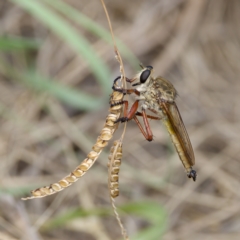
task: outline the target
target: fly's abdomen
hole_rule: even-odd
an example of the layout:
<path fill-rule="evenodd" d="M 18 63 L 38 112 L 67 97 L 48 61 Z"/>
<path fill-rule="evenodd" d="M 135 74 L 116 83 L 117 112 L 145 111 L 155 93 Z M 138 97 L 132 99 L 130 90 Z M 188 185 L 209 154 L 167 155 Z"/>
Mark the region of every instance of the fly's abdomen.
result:
<path fill-rule="evenodd" d="M 183 165 L 187 172 L 188 174 L 192 169 L 192 165 L 190 161 L 188 159 L 186 155 L 179 139 L 171 123 L 168 119 L 164 119 L 163 122 L 166 127 L 169 134 L 176 150 Z"/>

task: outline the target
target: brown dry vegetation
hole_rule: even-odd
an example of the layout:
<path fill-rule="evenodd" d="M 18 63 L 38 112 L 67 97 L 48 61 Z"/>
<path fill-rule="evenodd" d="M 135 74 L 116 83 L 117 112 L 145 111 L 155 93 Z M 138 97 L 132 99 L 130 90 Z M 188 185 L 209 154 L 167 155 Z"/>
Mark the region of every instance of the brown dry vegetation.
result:
<path fill-rule="evenodd" d="M 107 0 L 106 4 L 111 18 L 115 35 L 127 45 L 144 65 L 152 65 L 155 69 L 155 75 L 162 75 L 173 83 L 179 94 L 177 102 L 195 151 L 198 176 L 196 183 L 188 179 L 179 160 L 170 143 L 168 134 L 158 121 L 150 121 L 154 135 L 154 141 L 150 143 L 145 140 L 134 122 L 129 122 L 123 145 L 123 163 L 120 174 L 120 195 L 116 200 L 117 205 L 148 200 L 159 204 L 166 210 L 168 217 L 164 240 L 240 239 L 240 161 L 239 157 L 240 151 L 240 106 L 239 102 L 240 86 L 240 0 L 189 0 L 111 1 Z M 90 150 L 104 123 L 109 106 L 106 99 L 102 107 L 92 111 L 79 111 L 44 93 L 37 93 L 9 76 L 1 66 L 0 71 L 0 156 L 0 240 L 16 239 L 46 240 L 67 239 L 93 239 L 104 240 L 121 238 L 120 230 L 113 216 L 106 217 L 94 215 L 74 219 L 56 228 L 43 228 L 48 221 L 76 208 L 92 209 L 110 206 L 107 185 L 107 151 L 103 153 L 91 170 L 81 179 L 67 190 L 46 198 L 22 202 L 20 198 L 26 195 L 29 190 L 55 182 L 75 168 Z M 7 61 L 19 72 L 23 71 L 33 63 L 39 72 L 64 84 L 102 97 L 102 93 L 84 59 L 79 56 L 63 41 L 32 16 L 12 2 L 0 0 L 0 34 L 30 37 L 42 40 L 39 49 L 28 52 L 1 53 L 1 61 Z M 115 77 L 119 74 L 119 65 L 114 59 L 113 48 L 100 39 L 93 36 L 72 22 L 69 22 L 90 41 L 96 52 L 111 69 L 111 76 L 109 80 L 109 90 Z M 108 29 L 106 17 L 99 1 L 70 0 L 66 2 L 101 25 Z M 121 213 L 124 224 L 128 230 L 130 236 L 149 225 L 145 220 Z M 125 70 L 128 77 L 132 77 L 135 71 L 124 59 Z M 116 137 L 123 131 L 120 127 Z"/>

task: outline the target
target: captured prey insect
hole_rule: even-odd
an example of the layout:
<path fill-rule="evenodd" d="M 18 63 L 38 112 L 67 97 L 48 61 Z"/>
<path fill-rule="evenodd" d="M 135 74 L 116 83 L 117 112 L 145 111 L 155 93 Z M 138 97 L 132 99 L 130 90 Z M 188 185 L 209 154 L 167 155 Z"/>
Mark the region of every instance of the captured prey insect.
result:
<path fill-rule="evenodd" d="M 71 185 L 84 175 L 93 165 L 102 151 L 104 147 L 106 147 L 109 141 L 118 127 L 117 119 L 121 116 L 124 102 L 123 99 L 125 94 L 120 91 L 115 90 L 111 93 L 109 104 L 110 102 L 110 107 L 108 116 L 107 116 L 105 124 L 96 142 L 92 148 L 92 151 L 88 154 L 86 159 L 84 159 L 82 163 L 73 171 L 68 175 L 56 183 L 50 184 L 52 185 L 42 187 L 31 191 L 32 196 L 21 199 L 25 200 L 37 198 L 41 198 L 46 196 L 51 195 L 63 190 Z M 118 86 L 118 81 L 121 77 L 117 77 L 114 81 L 113 86 L 114 89 L 121 89 L 119 85 Z M 115 189 L 112 190 L 116 191 Z"/>
<path fill-rule="evenodd" d="M 161 77 L 152 77 L 153 68 L 152 66 L 142 67 L 142 71 L 133 78 L 126 80 L 131 83 L 135 81 L 138 82 L 131 85 L 137 87 L 134 89 L 116 89 L 113 85 L 113 90 L 126 94 L 131 94 L 133 93 L 137 95 L 136 100 L 128 112 L 126 107 L 124 111 L 124 117 L 119 118 L 116 122 L 125 122 L 134 119 L 145 138 L 149 141 L 153 141 L 153 135 L 148 120 L 148 118 L 156 120 L 162 120 L 167 129 L 173 143 L 181 161 L 187 173 L 187 176 L 195 181 L 197 176 L 197 172 L 191 168 L 195 163 L 194 153 L 192 147 L 189 137 L 183 122 L 177 106 L 175 102 L 177 92 L 173 85 L 167 80 Z M 142 116 L 145 127 L 145 131 L 144 129 L 136 116 Z M 157 117 L 145 114 L 147 109 L 157 115 Z M 141 112 L 137 112 L 139 106 L 140 104 Z M 124 104 L 128 107 L 128 102 Z"/>

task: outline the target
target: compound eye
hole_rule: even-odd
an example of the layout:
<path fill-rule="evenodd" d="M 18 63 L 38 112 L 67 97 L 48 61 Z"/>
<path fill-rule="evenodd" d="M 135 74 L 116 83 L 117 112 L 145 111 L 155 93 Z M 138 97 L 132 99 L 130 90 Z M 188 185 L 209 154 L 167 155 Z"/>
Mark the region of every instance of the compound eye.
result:
<path fill-rule="evenodd" d="M 150 76 L 151 72 L 150 70 L 145 70 L 145 72 L 144 70 L 140 76 L 140 81 L 141 83 L 145 83 L 149 76 Z"/>

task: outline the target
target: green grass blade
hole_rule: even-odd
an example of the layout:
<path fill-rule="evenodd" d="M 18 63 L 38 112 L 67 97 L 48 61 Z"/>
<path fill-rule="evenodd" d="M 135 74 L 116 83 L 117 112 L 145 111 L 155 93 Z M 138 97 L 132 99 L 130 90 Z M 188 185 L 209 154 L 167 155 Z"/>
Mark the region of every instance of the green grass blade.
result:
<path fill-rule="evenodd" d="M 23 196 L 23 195 L 28 193 L 29 195 L 30 190 L 33 190 L 25 187 L 21 187 L 17 186 L 19 187 L 10 187 L 8 188 L 0 187 L 0 196 L 6 194 L 11 195 L 16 197 Z"/>
<path fill-rule="evenodd" d="M 166 212 L 164 208 L 158 204 L 153 202 L 142 202 L 138 203 L 132 203 L 124 205 L 118 208 L 129 214 L 136 215 L 151 222 L 151 226 L 148 227 L 138 233 L 135 237 L 131 237 L 131 239 L 136 240 L 160 240 L 167 227 L 167 216 Z M 88 210 L 86 210 L 79 208 L 75 209 L 71 209 L 66 212 L 61 214 L 53 219 L 49 220 L 42 228 L 42 230 L 48 230 L 59 227 L 66 224 L 71 221 L 78 218 L 82 218 L 93 215 L 101 216 L 105 216 L 112 215 L 112 209 L 99 208 Z"/>
<path fill-rule="evenodd" d="M 91 110 L 95 109 L 101 105 L 101 101 L 99 101 L 99 99 L 93 97 L 81 91 L 70 88 L 61 84 L 56 81 L 48 79 L 33 71 L 29 71 L 19 76 L 21 81 L 26 85 L 35 90 L 44 92 L 48 93 L 53 96 L 66 103 L 77 108 L 84 110 Z"/>
<path fill-rule="evenodd" d="M 110 214 L 110 213 L 109 209 L 101 208 L 97 208 L 89 210 L 85 210 L 81 208 L 76 208 L 78 209 L 69 209 L 64 213 L 59 214 L 57 217 L 51 219 L 44 224 L 41 228 L 41 230 L 46 231 L 65 225 L 71 221 L 78 218 L 82 218 L 90 216 L 109 216 Z"/>
<path fill-rule="evenodd" d="M 141 202 L 137 203 L 131 203 L 118 208 L 129 214 L 133 214 L 143 218 L 151 222 L 151 226 L 150 226 L 139 232 L 136 236 L 130 238 L 133 240 L 160 240 L 167 227 L 167 214 L 164 208 L 160 205 L 156 203 L 152 202 Z"/>
<path fill-rule="evenodd" d="M 110 93 L 109 83 L 110 79 L 109 69 L 98 56 L 93 49 L 86 39 L 76 32 L 77 31 L 66 22 L 66 21 L 53 11 L 52 11 L 41 3 L 37 1 L 21 0 L 10 0 L 15 3 L 29 12 L 36 18 L 42 22 L 60 37 L 72 47 L 79 55 L 83 57 L 83 59 L 87 61 L 94 74 L 98 80 L 102 87 L 105 93 Z"/>
<path fill-rule="evenodd" d="M 14 36 L 1 36 L 0 39 L 0 51 L 6 51 L 23 50 L 34 49 L 38 49 L 41 45 L 40 41 L 35 40 L 33 39 L 16 37 Z"/>
<path fill-rule="evenodd" d="M 131 240 L 160 240 L 162 237 L 167 227 L 165 222 L 161 223 L 163 224 L 157 226 L 149 227 L 141 231 L 133 237 L 131 237 Z"/>
<path fill-rule="evenodd" d="M 83 27 L 92 33 L 106 41 L 109 44 L 113 45 L 112 39 L 110 34 L 109 31 L 108 31 L 85 15 L 81 13 L 72 7 L 68 4 L 62 1 L 58 0 L 42 0 L 44 1 L 69 18 L 78 23 Z M 119 50 L 123 56 L 127 59 L 134 69 L 138 70 L 139 68 L 139 61 L 129 48 L 118 39 L 116 37 L 116 40 Z M 103 10 L 103 15 L 105 15 L 104 11 Z"/>
<path fill-rule="evenodd" d="M 139 202 L 137 203 L 133 202 L 135 203 L 130 203 L 122 206 L 119 208 L 125 212 L 137 215 L 146 219 L 154 224 L 157 224 L 163 220 L 163 216 L 167 215 L 166 214 L 164 208 L 160 205 L 156 203 L 152 202 Z"/>
<path fill-rule="evenodd" d="M 19 72 L 11 66 L 6 63 L 5 61 L 0 59 L 0 71 L 5 75 L 16 81 L 21 82 L 25 85 L 32 89 L 36 91 L 40 91 L 51 95 L 57 98 L 63 102 L 80 109 L 85 110 L 93 110 L 101 106 L 103 99 L 102 100 L 98 98 L 94 97 L 79 90 L 76 90 L 62 84 L 54 80 L 41 75 L 35 70 L 28 70 L 23 73 Z"/>

